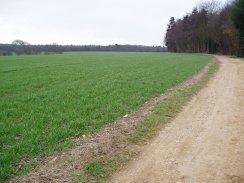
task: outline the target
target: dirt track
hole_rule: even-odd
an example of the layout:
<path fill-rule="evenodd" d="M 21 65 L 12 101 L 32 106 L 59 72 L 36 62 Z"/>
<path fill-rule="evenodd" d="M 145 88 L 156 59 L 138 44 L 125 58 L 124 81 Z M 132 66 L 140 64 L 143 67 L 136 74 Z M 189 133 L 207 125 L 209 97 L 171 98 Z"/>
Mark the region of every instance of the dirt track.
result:
<path fill-rule="evenodd" d="M 153 141 L 151 144 L 146 147 L 141 155 L 136 160 L 132 162 L 123 170 L 115 174 L 111 182 L 116 183 L 138 183 L 163 183 L 189 182 L 196 183 L 217 182 L 219 183 L 236 182 L 244 182 L 244 62 L 236 59 L 232 59 L 221 56 L 215 57 L 221 62 L 219 71 L 207 86 L 207 87 L 197 94 L 178 116 L 177 118 L 165 127 Z"/>

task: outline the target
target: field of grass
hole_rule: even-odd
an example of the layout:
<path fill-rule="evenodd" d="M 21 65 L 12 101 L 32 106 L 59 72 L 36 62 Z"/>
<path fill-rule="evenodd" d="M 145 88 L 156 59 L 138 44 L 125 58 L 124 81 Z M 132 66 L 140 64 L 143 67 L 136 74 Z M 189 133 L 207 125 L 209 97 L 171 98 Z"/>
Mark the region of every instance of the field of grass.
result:
<path fill-rule="evenodd" d="M 1 100 L 0 105 L 0 181 L 4 180 L 11 175 L 15 174 L 19 171 L 16 165 L 22 160 L 24 162 L 34 157 L 51 153 L 55 151 L 63 150 L 71 144 L 70 137 L 74 137 L 95 132 L 117 118 L 137 108 L 148 99 L 161 93 L 187 79 L 196 73 L 207 64 L 211 57 L 206 55 L 182 54 L 150 53 L 108 53 L 102 52 L 98 53 L 70 53 L 58 55 L 20 56 L 0 57 L 0 96 Z"/>

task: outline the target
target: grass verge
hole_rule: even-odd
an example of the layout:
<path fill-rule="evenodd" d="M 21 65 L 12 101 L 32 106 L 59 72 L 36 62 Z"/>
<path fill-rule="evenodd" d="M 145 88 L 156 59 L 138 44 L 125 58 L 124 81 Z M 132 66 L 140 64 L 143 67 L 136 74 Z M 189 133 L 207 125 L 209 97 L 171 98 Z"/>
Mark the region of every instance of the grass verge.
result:
<path fill-rule="evenodd" d="M 108 155 L 96 160 L 93 160 L 87 164 L 81 173 L 77 180 L 77 182 L 85 183 L 90 182 L 104 182 L 111 178 L 113 173 L 118 170 L 122 167 L 130 160 L 134 158 L 139 153 L 134 149 L 138 149 L 138 145 L 142 145 L 152 139 L 165 124 L 169 122 L 176 117 L 176 116 L 193 96 L 199 92 L 206 85 L 210 79 L 218 69 L 219 65 L 217 61 L 214 61 L 210 66 L 208 71 L 199 82 L 185 89 L 177 91 L 176 94 L 157 105 L 154 109 L 153 114 L 146 118 L 137 128 L 134 134 L 133 134 L 127 138 L 127 142 L 129 146 L 126 151 L 122 151 L 113 156 Z"/>
<path fill-rule="evenodd" d="M 211 77 L 215 72 L 218 68 L 218 63 L 215 61 L 210 67 L 208 73 L 197 83 L 190 87 L 183 90 L 180 90 L 176 92 L 176 94 L 166 100 L 155 107 L 153 114 L 148 117 L 144 121 L 137 129 L 135 134 L 129 138 L 129 141 L 133 143 L 138 144 L 145 142 L 155 136 L 156 133 L 168 122 L 175 118 L 177 114 L 181 111 L 182 107 L 199 91 L 205 86 Z"/>
<path fill-rule="evenodd" d="M 81 172 L 76 181 L 77 183 L 104 182 L 110 178 L 111 178 L 112 174 L 121 167 L 122 167 L 130 160 L 134 158 L 138 155 L 138 152 L 131 150 L 132 151 L 127 151 L 119 154 L 116 156 L 108 157 L 104 157 L 98 160 L 93 160 L 87 164 Z"/>

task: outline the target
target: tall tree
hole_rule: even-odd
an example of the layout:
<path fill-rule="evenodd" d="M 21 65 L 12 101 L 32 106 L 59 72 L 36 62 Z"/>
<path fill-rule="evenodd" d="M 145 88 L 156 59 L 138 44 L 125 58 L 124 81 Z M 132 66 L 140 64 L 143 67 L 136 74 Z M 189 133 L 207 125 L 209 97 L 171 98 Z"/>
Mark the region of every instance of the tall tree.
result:
<path fill-rule="evenodd" d="M 175 36 L 175 23 L 176 25 L 174 17 L 171 17 L 168 25 L 166 26 L 168 26 L 167 31 L 165 38 L 165 42 L 167 47 L 168 47 L 168 49 L 174 52 L 177 52 L 176 45 L 176 40 L 174 34 Z"/>
<path fill-rule="evenodd" d="M 236 0 L 234 7 L 232 11 L 232 19 L 234 23 L 234 24 L 239 31 L 239 47 L 240 45 L 239 52 L 239 56 L 244 56 L 244 0 Z"/>

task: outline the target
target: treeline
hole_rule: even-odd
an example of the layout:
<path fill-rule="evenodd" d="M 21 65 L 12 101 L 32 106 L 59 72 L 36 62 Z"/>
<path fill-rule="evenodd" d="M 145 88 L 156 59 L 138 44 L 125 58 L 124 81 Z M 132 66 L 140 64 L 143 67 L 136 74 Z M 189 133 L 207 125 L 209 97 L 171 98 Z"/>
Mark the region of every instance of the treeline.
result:
<path fill-rule="evenodd" d="M 59 53 L 59 54 L 63 53 L 63 48 L 57 44 L 43 45 L 32 45 L 27 42 L 20 40 L 16 40 L 11 43 L 13 44 L 0 44 L 0 56 L 9 56 L 14 54 L 19 55 L 24 55 L 39 54 L 46 53 L 44 54 Z"/>
<path fill-rule="evenodd" d="M 65 52 L 74 51 L 110 51 L 127 52 L 162 52 L 167 51 L 167 49 L 166 47 L 158 46 L 151 46 L 133 45 L 124 45 L 114 44 L 116 45 L 101 46 L 97 45 L 93 45 L 75 46 L 63 46 Z"/>
<path fill-rule="evenodd" d="M 165 43 L 169 51 L 174 52 L 214 53 L 217 53 L 235 55 L 244 56 L 244 0 L 235 0 L 221 7 L 217 1 L 206 2 L 193 9 L 191 13 L 187 14 L 182 18 L 176 20 L 173 16 L 170 20 L 165 37 Z"/>
<path fill-rule="evenodd" d="M 60 54 L 64 52 L 93 51 L 109 51 L 128 52 L 162 52 L 167 51 L 167 47 L 155 46 L 151 46 L 129 45 L 117 45 L 119 44 L 106 46 L 92 45 L 60 45 L 56 44 L 46 45 L 32 45 L 26 42 L 20 40 L 16 40 L 11 44 L 0 44 L 0 55 L 4 56 L 13 55 L 11 54 L 21 55 L 26 54 L 24 55 L 35 54 L 51 54 L 56 53 Z"/>

